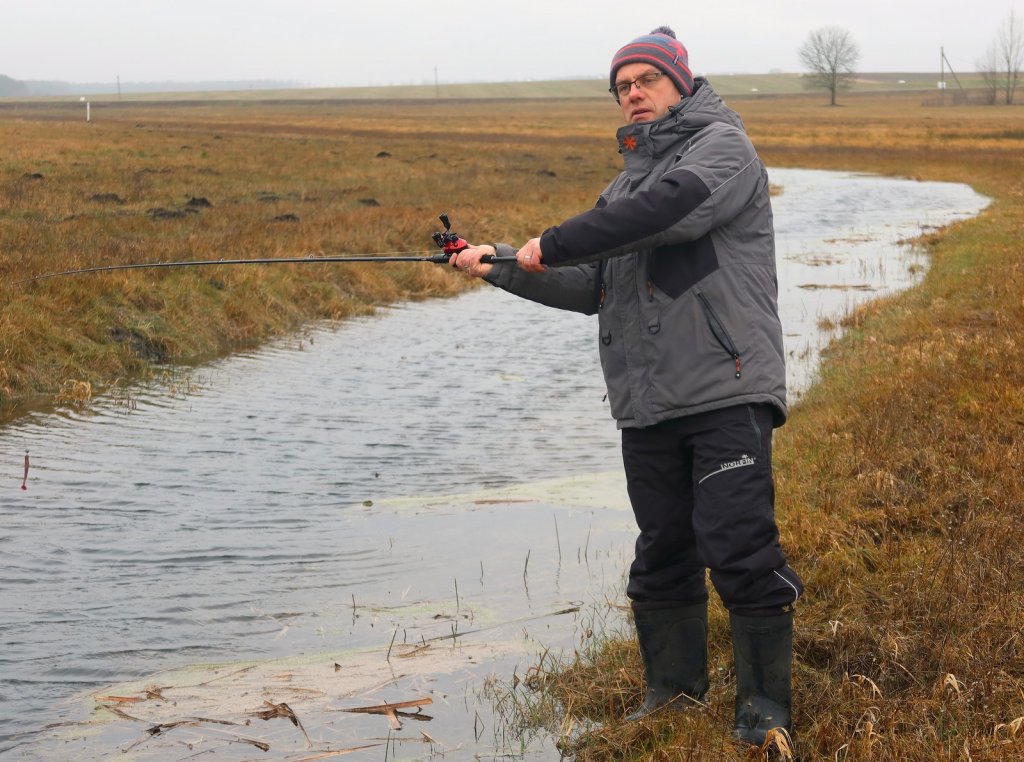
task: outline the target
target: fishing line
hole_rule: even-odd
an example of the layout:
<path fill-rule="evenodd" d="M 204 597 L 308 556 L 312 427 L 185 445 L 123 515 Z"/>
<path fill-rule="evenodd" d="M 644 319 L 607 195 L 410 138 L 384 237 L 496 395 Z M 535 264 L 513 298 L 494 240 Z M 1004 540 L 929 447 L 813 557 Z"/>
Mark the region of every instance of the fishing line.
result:
<path fill-rule="evenodd" d="M 423 256 L 390 256 L 375 254 L 356 256 L 319 256 L 312 254 L 303 257 L 251 258 L 236 259 L 192 260 L 118 264 L 66 270 L 41 274 L 12 283 L 11 285 L 19 285 L 59 277 L 83 274 L 142 269 L 189 267 L 276 264 L 303 264 L 355 262 L 436 262 L 441 255 Z M 428 252 L 422 251 L 417 253 L 424 254 Z"/>

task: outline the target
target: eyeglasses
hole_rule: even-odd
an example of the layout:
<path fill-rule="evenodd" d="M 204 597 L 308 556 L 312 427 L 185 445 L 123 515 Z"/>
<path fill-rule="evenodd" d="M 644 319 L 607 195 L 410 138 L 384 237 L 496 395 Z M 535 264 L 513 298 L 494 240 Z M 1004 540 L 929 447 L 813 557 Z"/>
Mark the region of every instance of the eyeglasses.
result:
<path fill-rule="evenodd" d="M 626 82 L 618 82 L 608 90 L 617 101 L 628 96 L 633 86 L 636 85 L 639 91 L 644 91 L 652 89 L 665 74 L 660 71 L 647 73 L 633 80 Z"/>

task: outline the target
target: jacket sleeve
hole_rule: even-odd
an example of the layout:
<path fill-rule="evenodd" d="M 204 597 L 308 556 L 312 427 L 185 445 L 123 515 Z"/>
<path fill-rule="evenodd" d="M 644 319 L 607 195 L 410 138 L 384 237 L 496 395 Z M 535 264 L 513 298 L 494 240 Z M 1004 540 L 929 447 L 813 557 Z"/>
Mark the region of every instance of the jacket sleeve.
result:
<path fill-rule="evenodd" d="M 492 284 L 513 294 L 547 306 L 587 314 L 596 314 L 600 304 L 600 264 L 596 263 L 550 269 L 541 273 L 526 273 L 515 262 L 500 262 L 494 264 L 485 279 Z M 497 253 L 502 256 L 513 255 L 516 250 L 505 244 L 496 244 Z"/>
<path fill-rule="evenodd" d="M 637 251 L 695 240 L 734 218 L 753 198 L 763 179 L 763 167 L 746 135 L 734 126 L 719 123 L 710 126 L 697 135 L 658 180 L 642 191 L 587 211 L 545 231 L 541 238 L 543 263 L 552 268 L 606 259 Z"/>

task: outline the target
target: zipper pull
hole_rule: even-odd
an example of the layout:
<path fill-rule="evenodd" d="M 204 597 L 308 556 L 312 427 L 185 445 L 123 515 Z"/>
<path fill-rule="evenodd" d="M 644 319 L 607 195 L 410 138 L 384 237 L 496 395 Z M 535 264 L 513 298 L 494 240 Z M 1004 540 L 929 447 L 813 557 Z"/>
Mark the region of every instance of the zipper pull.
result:
<path fill-rule="evenodd" d="M 653 285 L 652 281 L 648 278 L 647 283 L 647 288 L 648 292 L 649 302 L 653 302 Z"/>
<path fill-rule="evenodd" d="M 599 302 L 599 310 L 602 309 L 605 301 L 606 293 L 606 288 L 604 283 L 602 282 L 600 289 Z"/>
<path fill-rule="evenodd" d="M 741 377 L 741 363 L 740 356 L 737 354 L 734 355 L 735 365 L 735 378 L 738 379 Z"/>

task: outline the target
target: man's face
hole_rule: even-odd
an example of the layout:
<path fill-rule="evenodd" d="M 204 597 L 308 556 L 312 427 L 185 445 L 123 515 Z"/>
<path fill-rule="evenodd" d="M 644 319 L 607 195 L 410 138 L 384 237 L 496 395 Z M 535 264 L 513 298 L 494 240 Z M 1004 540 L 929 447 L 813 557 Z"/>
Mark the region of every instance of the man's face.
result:
<path fill-rule="evenodd" d="M 631 123 L 649 122 L 659 118 L 667 113 L 670 107 L 678 104 L 681 94 L 671 79 L 656 67 L 646 63 L 631 63 L 623 66 L 617 71 L 615 81 L 617 85 L 631 82 L 649 75 L 662 74 L 655 82 L 645 85 L 640 81 L 630 87 L 628 93 L 620 96 L 619 104 L 626 122 Z"/>

